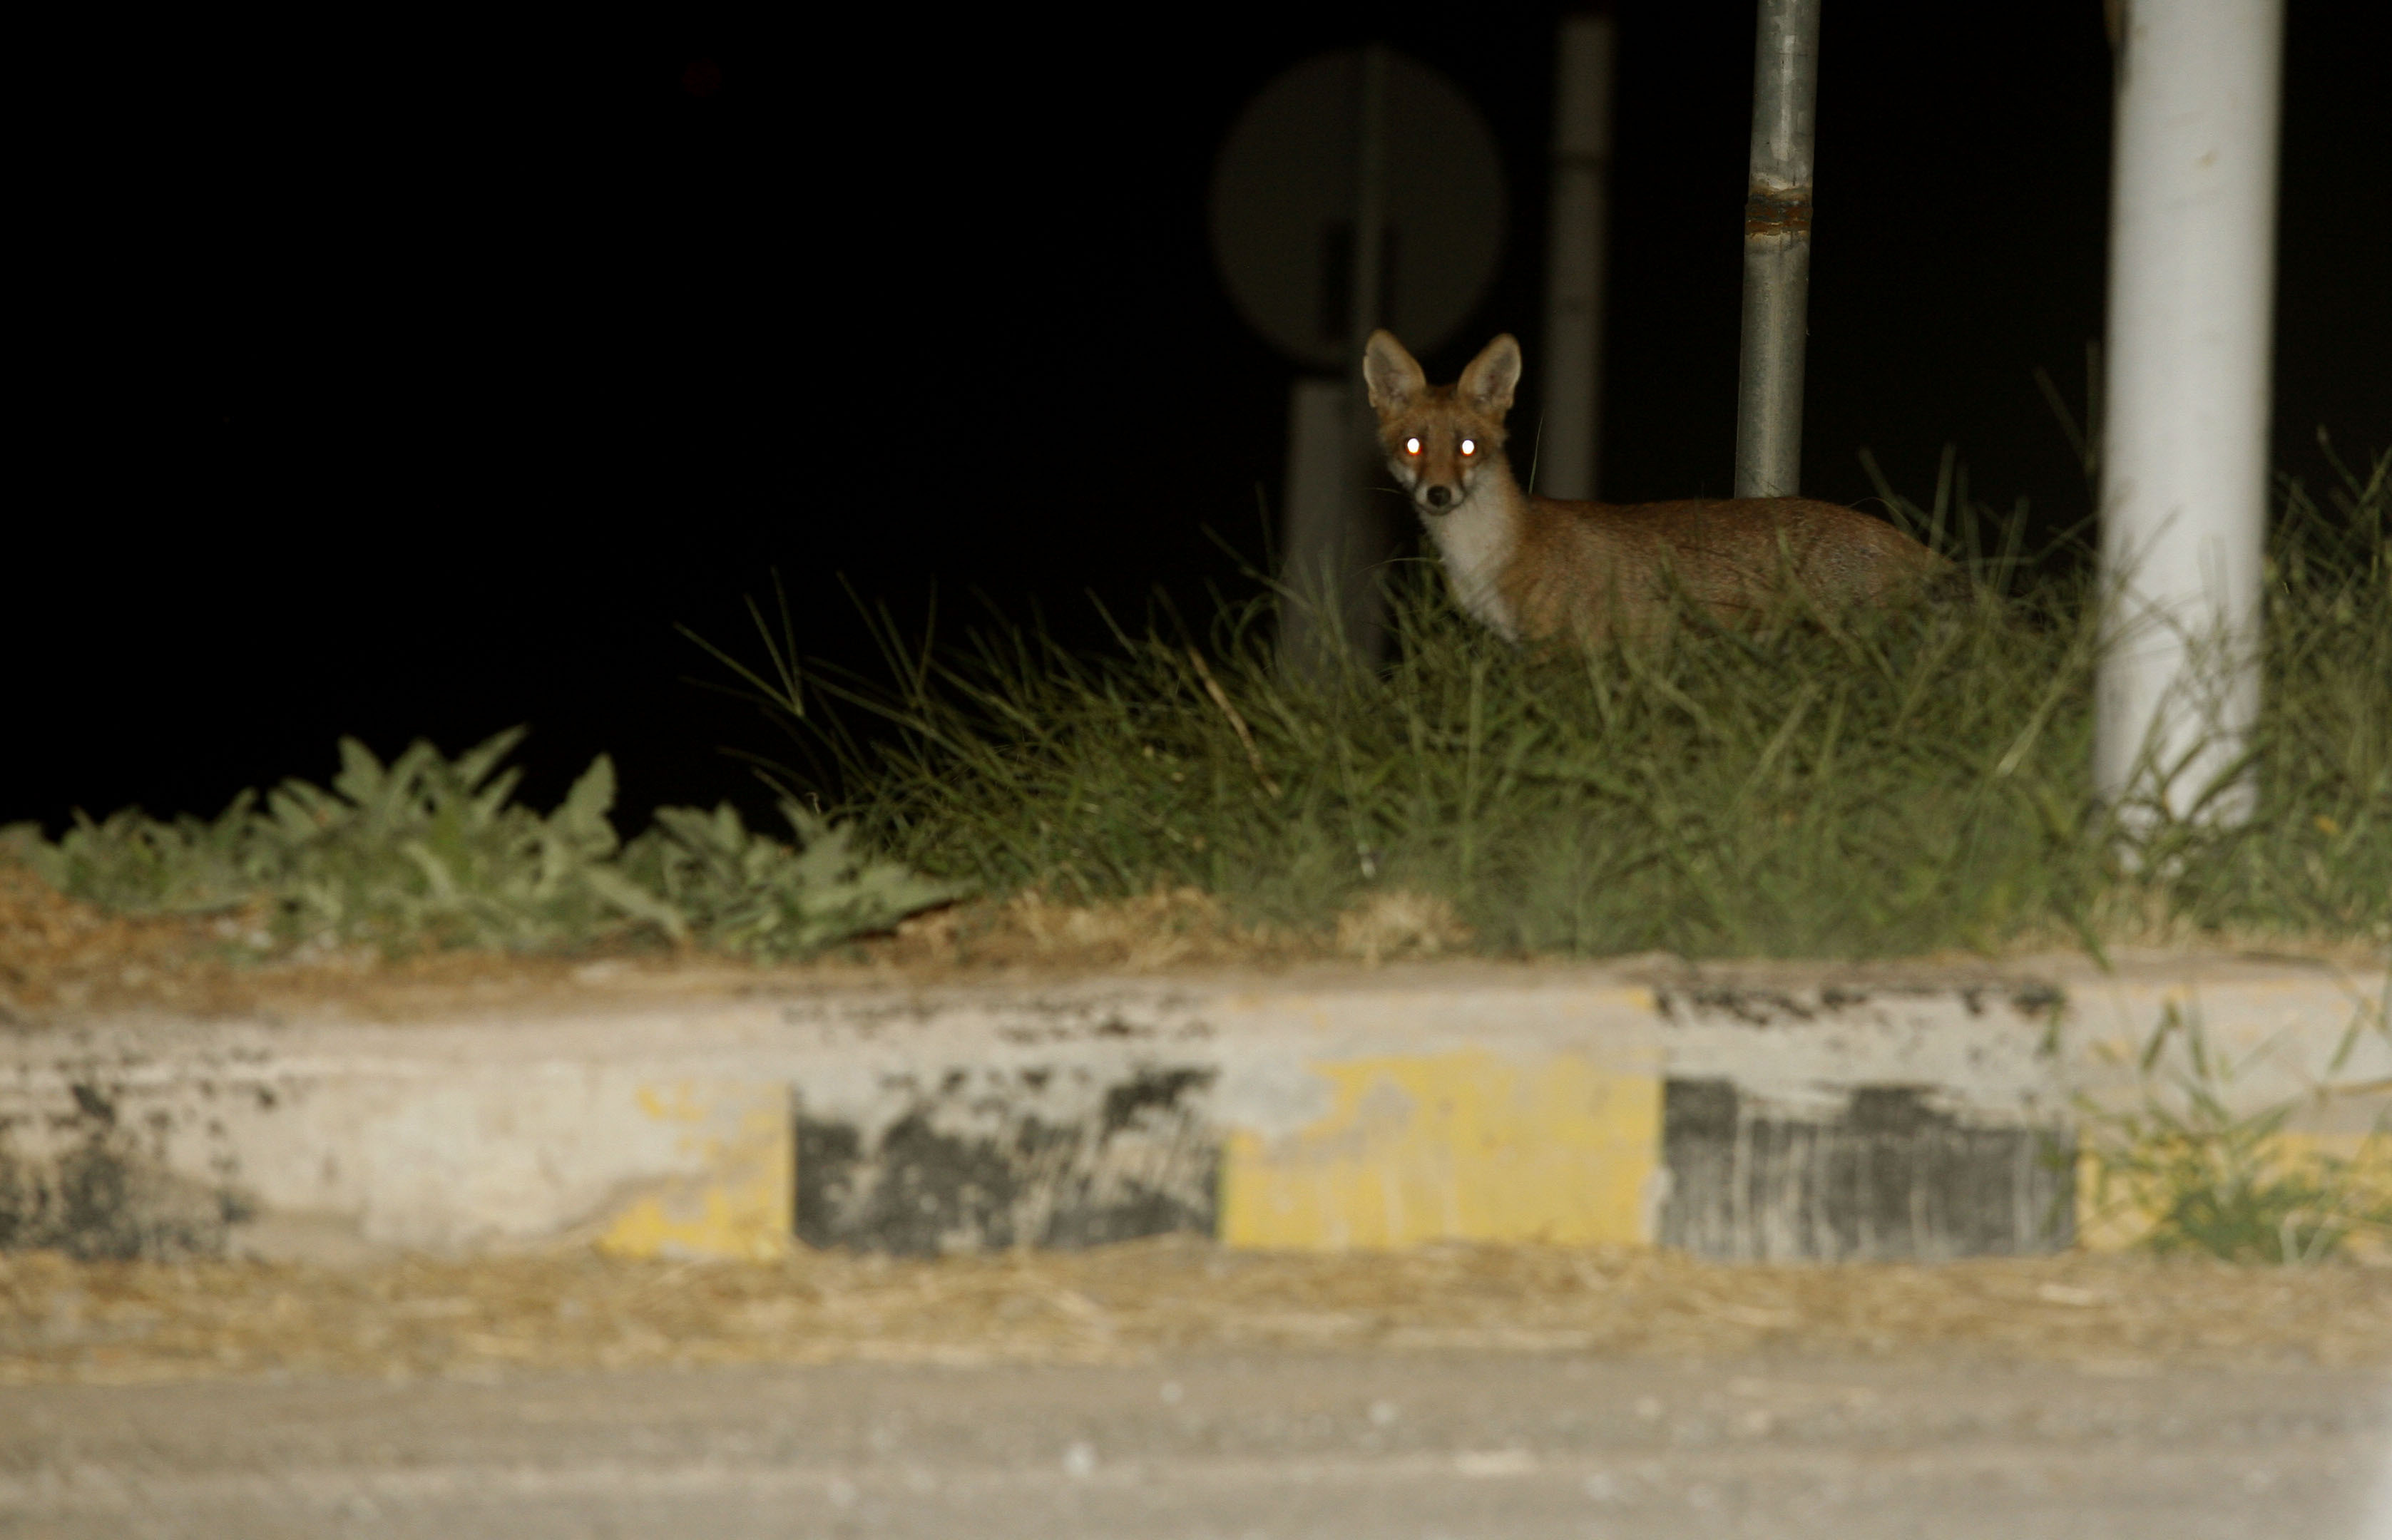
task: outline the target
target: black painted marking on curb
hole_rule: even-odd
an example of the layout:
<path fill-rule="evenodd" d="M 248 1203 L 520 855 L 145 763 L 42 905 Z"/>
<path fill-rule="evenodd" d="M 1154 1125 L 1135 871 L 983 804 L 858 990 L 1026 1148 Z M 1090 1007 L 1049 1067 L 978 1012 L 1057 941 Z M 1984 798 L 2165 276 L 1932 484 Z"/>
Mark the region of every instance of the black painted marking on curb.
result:
<path fill-rule="evenodd" d="M 882 1092 L 899 1104 L 896 1115 L 877 1128 L 807 1111 L 801 1097 L 795 1135 L 797 1236 L 805 1244 L 919 1255 L 1028 1245 L 1070 1249 L 1172 1232 L 1216 1233 L 1219 1143 L 1204 1106 L 1217 1072 L 1210 1068 L 1142 1068 L 1110 1085 L 1079 1087 L 1084 1115 L 1052 1120 L 1030 1110 L 1060 1078 L 1087 1079 L 1089 1069 L 1073 1065 L 968 1075 L 952 1071 L 928 1086 L 910 1074 L 883 1081 Z"/>
<path fill-rule="evenodd" d="M 123 1096 L 93 1079 L 71 1083 L 72 1106 L 46 1114 L 0 1116 L 0 1252 L 51 1249 L 85 1261 L 223 1255 L 229 1227 L 254 1217 L 254 1205 L 229 1182 L 201 1182 L 168 1169 L 162 1147 L 145 1148 L 135 1120 L 120 1116 Z M 162 1146 L 168 1115 L 154 1109 L 141 1120 L 153 1146 Z"/>
<path fill-rule="evenodd" d="M 2031 981 L 2008 986 L 1972 984 L 1954 986 L 1828 985 L 1815 990 L 1776 989 L 1725 985 L 1656 987 L 1655 1004 L 1664 1019 L 1674 1022 L 1698 1017 L 1725 1018 L 1755 1029 L 1798 1026 L 1835 1017 L 1876 1002 L 1957 999 L 1972 1017 L 1981 1017 L 1996 1003 L 2006 1003 L 2022 1017 L 2055 1022 L 2067 1003 L 2064 993 L 2053 985 Z"/>
<path fill-rule="evenodd" d="M 1972 1126 L 1932 1106 L 1918 1087 L 1857 1087 L 1840 1108 L 1821 1117 L 1793 1115 L 1746 1095 L 1727 1081 L 1670 1081 L 1664 1086 L 1663 1159 L 1670 1183 L 1660 1223 L 1659 1241 L 1715 1260 L 1937 1261 L 1970 1256 L 2039 1254 L 2068 1249 L 2074 1237 L 2075 1148 L 2065 1128 Z"/>

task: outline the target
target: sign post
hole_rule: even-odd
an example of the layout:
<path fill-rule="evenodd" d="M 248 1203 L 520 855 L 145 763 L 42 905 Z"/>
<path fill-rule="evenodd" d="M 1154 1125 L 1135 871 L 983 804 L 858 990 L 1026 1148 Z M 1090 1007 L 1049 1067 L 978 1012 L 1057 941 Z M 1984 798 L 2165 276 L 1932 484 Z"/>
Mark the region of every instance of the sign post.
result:
<path fill-rule="evenodd" d="M 1280 658 L 1298 672 L 1322 673 L 1341 648 L 1368 664 L 1384 650 L 1379 570 L 1392 551 L 1390 508 L 1372 490 L 1384 478 L 1359 370 L 1364 338 L 1383 325 L 1424 353 L 1444 342 L 1476 305 L 1499 257 L 1506 213 L 1502 163 L 1490 131 L 1444 76 L 1404 56 L 1377 45 L 1313 57 L 1267 84 L 1232 127 L 1215 170 L 1209 220 L 1216 261 L 1244 319 L 1303 370 L 1291 383 L 1288 472 L 1282 515 Z"/>

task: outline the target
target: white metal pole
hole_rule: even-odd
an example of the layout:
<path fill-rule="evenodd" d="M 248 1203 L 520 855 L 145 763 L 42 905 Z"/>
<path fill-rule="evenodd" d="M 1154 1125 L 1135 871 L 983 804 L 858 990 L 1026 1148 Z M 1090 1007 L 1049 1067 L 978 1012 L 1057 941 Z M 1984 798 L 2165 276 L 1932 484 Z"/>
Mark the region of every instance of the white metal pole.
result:
<path fill-rule="evenodd" d="M 1748 190 L 1745 214 L 1745 262 L 1735 487 L 1737 498 L 1794 496 L 1799 488 L 1812 212 L 1820 0 L 1759 0 Z"/>
<path fill-rule="evenodd" d="M 1601 357 L 1617 24 L 1609 15 L 1570 15 L 1559 28 L 1554 137 L 1542 421 L 1535 455 L 1535 490 L 1563 499 L 1589 500 L 1597 496 L 1601 411 Z"/>
<path fill-rule="evenodd" d="M 2116 98 L 2100 488 L 2105 648 L 2099 674 L 2095 764 L 2097 790 L 2113 801 L 2154 791 L 2171 815 L 2236 819 L 2248 811 L 2248 779 L 2224 782 L 2257 707 L 2283 0 L 2130 0 L 2121 28 Z"/>

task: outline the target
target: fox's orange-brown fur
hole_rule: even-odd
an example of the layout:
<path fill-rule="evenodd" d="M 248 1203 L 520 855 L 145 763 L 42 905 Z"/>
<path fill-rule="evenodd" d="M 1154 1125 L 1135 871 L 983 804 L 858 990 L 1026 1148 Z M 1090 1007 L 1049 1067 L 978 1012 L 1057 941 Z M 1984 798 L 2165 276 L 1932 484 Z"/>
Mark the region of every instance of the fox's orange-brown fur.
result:
<path fill-rule="evenodd" d="M 1381 330 L 1367 343 L 1363 369 L 1389 466 L 1429 529 L 1458 601 L 1469 613 L 1511 640 L 1598 639 L 1647 630 L 1665 615 L 1671 588 L 1723 620 L 1756 612 L 1793 585 L 1827 605 L 1878 601 L 1914 588 L 1949 564 L 1892 526 L 1841 506 L 1800 498 L 1680 501 L 1629 505 L 1559 500 L 1522 492 L 1504 456 L 1505 420 L 1521 370 L 1520 349 L 1509 334 L 1488 343 L 1452 385 L 1430 386 L 1417 362 L 1392 335 Z"/>

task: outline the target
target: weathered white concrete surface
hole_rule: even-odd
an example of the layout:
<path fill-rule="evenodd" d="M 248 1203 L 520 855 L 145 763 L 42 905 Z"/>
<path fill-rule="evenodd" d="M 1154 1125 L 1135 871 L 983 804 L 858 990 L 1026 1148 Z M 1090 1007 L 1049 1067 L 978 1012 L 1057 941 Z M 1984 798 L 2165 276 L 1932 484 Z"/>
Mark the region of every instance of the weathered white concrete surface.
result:
<path fill-rule="evenodd" d="M 2392 1087 L 2392 980 L 2382 968 L 2364 972 L 2315 964 L 2245 961 L 2181 966 L 2129 965 L 2110 976 L 2092 973 L 2070 980 L 2069 1040 L 2071 1080 L 2076 1088 L 2106 1104 L 2136 1097 L 2150 1081 L 2142 1061 L 2158 1038 L 2161 1049 L 2151 1066 L 2164 1084 L 2201 1078 L 2239 1111 L 2299 1103 L 2294 1127 L 2350 1135 L 2374 1126 Z M 2204 1077 L 2193 1061 L 2195 1040 L 2212 1066 Z"/>
<path fill-rule="evenodd" d="M 2286 961 L 2173 959 L 1972 967 L 1440 966 L 618 999 L 601 987 L 524 1012 L 461 1014 L 395 1024 L 122 1019 L 58 1024 L 0 1037 L 0 1245 L 68 1244 L 97 1251 L 292 1243 L 292 1235 L 455 1252 L 592 1236 L 626 1251 L 768 1254 L 790 1233 L 860 1244 L 902 1229 L 904 1249 L 1098 1240 L 1161 1228 L 1206 1228 L 1256 1244 L 1394 1243 L 1427 1236 L 1532 1238 L 1593 1171 L 1617 1192 L 1565 1223 L 1593 1238 L 1654 1239 L 1660 1108 L 1687 1087 L 1728 1087 L 1738 1129 L 1833 1126 L 1866 1091 L 1901 1094 L 1896 1120 L 1941 1119 L 1956 1150 L 1970 1128 L 2063 1130 L 2079 1097 L 2119 1106 L 2149 1091 L 2143 1053 L 2161 1033 L 2160 1082 L 2187 1071 L 2195 1033 L 2227 1069 L 2210 1081 L 2242 1110 L 2304 1098 L 2294 1129 L 2348 1141 L 2382 1112 L 2392 1080 L 2386 976 Z M 1400 1197 L 1410 1217 L 1378 1243 L 1340 1212 Z M 1573 1140 L 1586 1151 L 1576 1166 L 1537 1160 Z M 1643 1157 L 1603 1152 L 1604 1140 L 1644 1140 Z M 1278 1220 L 1238 1201 L 1276 1193 Z M 1446 1151 L 1493 1148 L 1476 1166 Z"/>

